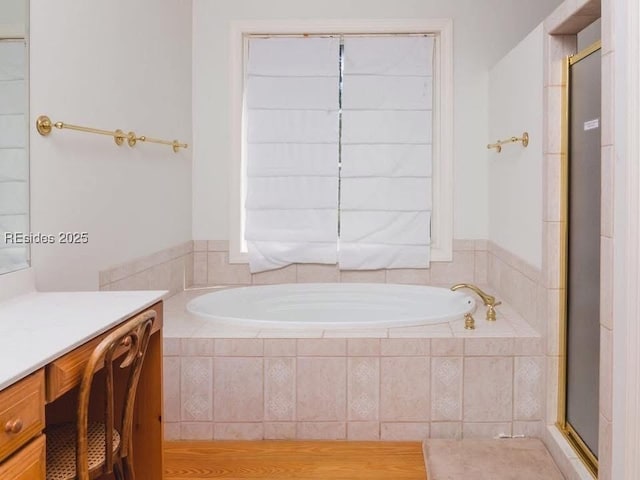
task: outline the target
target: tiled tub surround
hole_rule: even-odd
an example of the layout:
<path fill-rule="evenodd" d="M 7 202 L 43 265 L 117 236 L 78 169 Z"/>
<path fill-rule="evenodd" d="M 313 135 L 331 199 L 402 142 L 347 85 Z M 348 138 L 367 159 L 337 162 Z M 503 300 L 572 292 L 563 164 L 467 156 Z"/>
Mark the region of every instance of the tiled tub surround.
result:
<path fill-rule="evenodd" d="M 220 328 L 210 321 L 190 315 L 184 308 L 189 299 L 210 289 L 185 291 L 165 302 L 165 346 L 164 350 L 165 436 L 169 439 L 279 439 L 419 440 L 426 438 L 491 437 L 502 433 L 541 436 L 544 416 L 543 389 L 545 378 L 544 349 L 539 335 L 508 305 L 498 306 L 498 320 L 494 323 L 485 322 L 483 306 L 475 313 L 477 330 L 465 331 L 461 321 L 429 326 L 355 331 L 284 331 Z"/>
<path fill-rule="evenodd" d="M 193 265 L 193 286 L 200 287 L 222 285 L 239 285 L 287 283 L 333 282 L 393 283 L 427 285 L 451 285 L 458 282 L 487 283 L 487 240 L 453 240 L 453 258 L 451 262 L 432 262 L 429 269 L 388 269 L 360 271 L 339 270 L 336 265 L 302 264 L 295 264 L 281 269 L 254 274 L 250 273 L 248 263 L 229 263 L 228 242 L 220 240 L 194 240 Z"/>
<path fill-rule="evenodd" d="M 168 290 L 170 295 L 181 292 L 193 283 L 193 242 L 189 241 L 178 245 L 99 272 L 99 290 Z"/>

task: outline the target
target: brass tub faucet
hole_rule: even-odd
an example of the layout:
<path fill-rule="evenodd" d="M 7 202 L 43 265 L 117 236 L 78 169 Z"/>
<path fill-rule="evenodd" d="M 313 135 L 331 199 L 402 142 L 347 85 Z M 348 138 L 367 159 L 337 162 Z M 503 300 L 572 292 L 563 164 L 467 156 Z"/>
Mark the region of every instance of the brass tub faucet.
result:
<path fill-rule="evenodd" d="M 503 302 L 497 301 L 495 297 L 486 293 L 476 286 L 471 284 L 462 283 L 454 285 L 450 288 L 453 292 L 459 289 L 467 288 L 475 292 L 482 300 L 485 306 L 487 307 L 486 318 L 487 321 L 496 321 L 496 312 L 495 307 L 501 304 Z"/>

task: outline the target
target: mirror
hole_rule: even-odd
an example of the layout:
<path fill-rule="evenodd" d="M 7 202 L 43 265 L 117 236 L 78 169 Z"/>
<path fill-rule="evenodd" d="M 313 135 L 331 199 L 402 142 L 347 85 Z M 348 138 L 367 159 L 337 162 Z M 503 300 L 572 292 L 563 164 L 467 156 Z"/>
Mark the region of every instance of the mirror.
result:
<path fill-rule="evenodd" d="M 28 40 L 27 36 L 28 0 L 1 0 L 0 5 L 0 274 L 29 267 L 29 208 L 28 95 Z"/>

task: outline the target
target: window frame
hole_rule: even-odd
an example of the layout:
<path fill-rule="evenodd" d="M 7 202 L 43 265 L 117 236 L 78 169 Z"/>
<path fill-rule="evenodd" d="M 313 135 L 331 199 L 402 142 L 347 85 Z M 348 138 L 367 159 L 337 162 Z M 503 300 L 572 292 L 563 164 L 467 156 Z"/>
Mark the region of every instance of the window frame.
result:
<path fill-rule="evenodd" d="M 243 241 L 242 236 L 245 214 L 244 210 L 246 165 L 244 100 L 245 96 L 245 79 L 248 37 L 258 35 L 272 36 L 285 35 L 359 34 L 364 35 L 387 34 L 433 34 L 436 38 L 435 46 L 436 50 L 434 72 L 433 170 L 432 174 L 433 200 L 431 223 L 431 262 L 451 261 L 453 237 L 453 23 L 450 18 L 417 20 L 405 19 L 358 20 L 260 20 L 232 21 L 230 27 L 230 47 L 229 64 L 231 160 L 229 194 L 229 263 L 248 263 L 248 252 L 242 250 Z"/>

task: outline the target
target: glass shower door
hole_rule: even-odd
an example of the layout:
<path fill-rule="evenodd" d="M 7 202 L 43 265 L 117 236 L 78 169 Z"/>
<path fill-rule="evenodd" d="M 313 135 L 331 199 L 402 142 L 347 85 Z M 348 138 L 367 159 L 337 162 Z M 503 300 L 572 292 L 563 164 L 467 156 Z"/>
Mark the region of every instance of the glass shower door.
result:
<path fill-rule="evenodd" d="M 561 420 L 561 426 L 591 470 L 597 471 L 599 400 L 600 290 L 600 206 L 601 164 L 600 154 L 601 78 L 601 58 L 599 43 L 569 59 L 568 76 L 568 107 L 567 198 L 566 281 L 565 382 L 564 416 Z"/>

